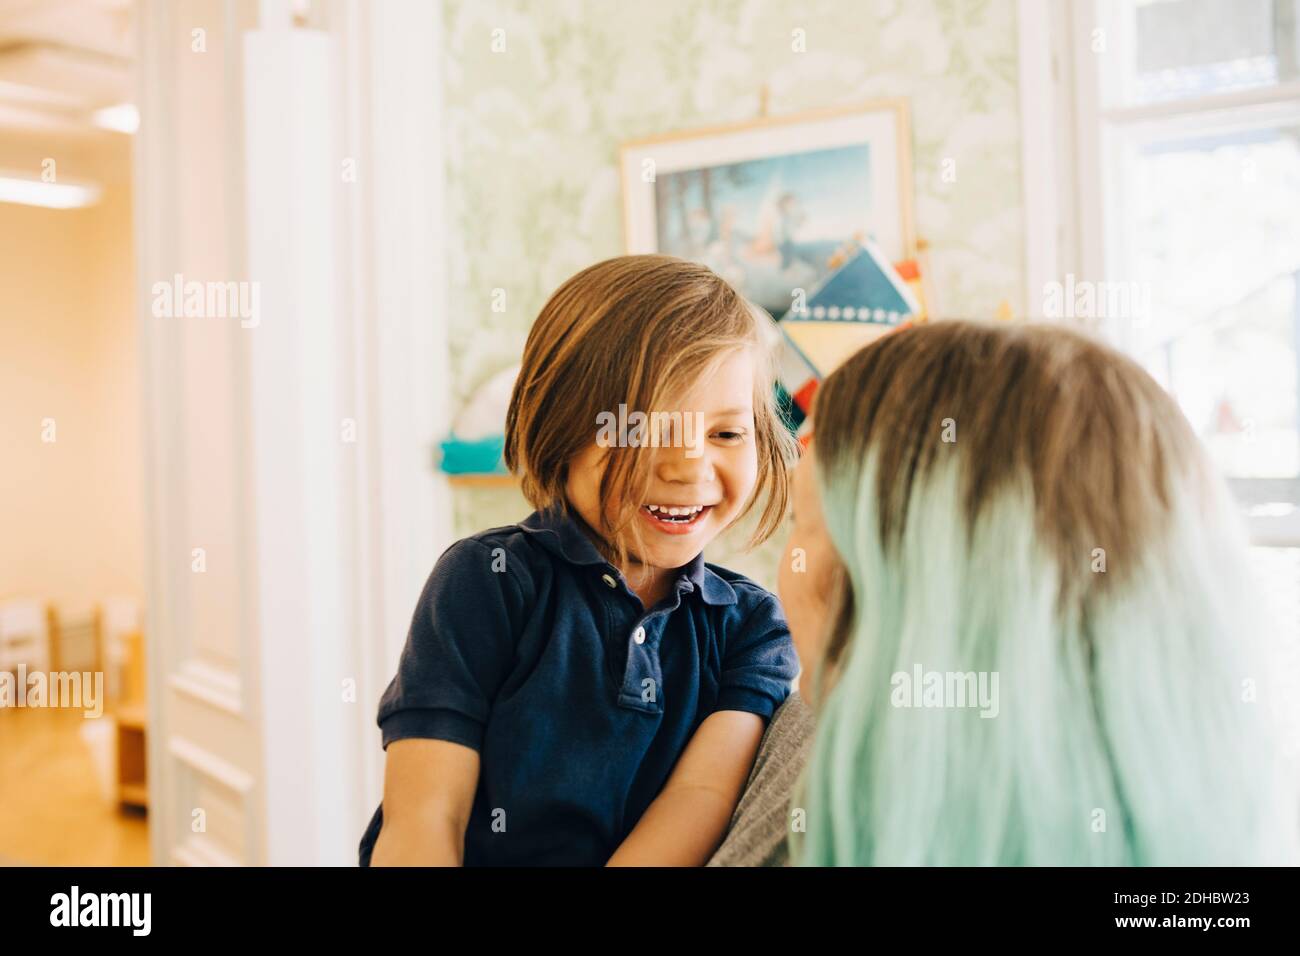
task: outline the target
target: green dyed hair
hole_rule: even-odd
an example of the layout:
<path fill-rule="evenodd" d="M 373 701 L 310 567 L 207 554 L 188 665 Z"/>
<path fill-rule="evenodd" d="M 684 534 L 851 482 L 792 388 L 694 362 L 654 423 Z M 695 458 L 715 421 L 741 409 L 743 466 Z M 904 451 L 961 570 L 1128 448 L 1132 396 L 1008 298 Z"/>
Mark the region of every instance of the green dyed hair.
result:
<path fill-rule="evenodd" d="M 1059 327 L 942 322 L 894 333 L 858 353 L 822 384 L 814 417 L 817 478 L 825 518 L 847 582 L 828 638 L 826 664 L 816 672 L 817 735 L 795 804 L 806 810 L 806 833 L 793 837 L 794 860 L 805 865 L 1124 865 L 1296 863 L 1298 792 L 1263 651 L 1268 643 L 1248 581 L 1246 544 L 1227 494 L 1174 403 L 1138 365 L 1104 346 Z M 919 667 L 924 675 L 984 675 L 997 692 L 994 706 L 919 706 L 907 687 Z"/>

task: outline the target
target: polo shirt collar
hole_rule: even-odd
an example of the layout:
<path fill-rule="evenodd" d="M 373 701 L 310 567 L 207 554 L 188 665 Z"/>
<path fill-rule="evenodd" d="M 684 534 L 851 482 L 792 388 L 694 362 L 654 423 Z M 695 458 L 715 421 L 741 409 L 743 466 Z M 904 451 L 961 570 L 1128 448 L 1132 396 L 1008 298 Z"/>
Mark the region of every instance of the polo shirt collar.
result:
<path fill-rule="evenodd" d="M 690 582 L 707 605 L 727 605 L 736 604 L 738 599 L 735 591 L 727 581 L 707 567 L 702 552 L 679 571 L 679 576 Z"/>
<path fill-rule="evenodd" d="M 534 537 L 549 551 L 572 564 L 581 566 L 604 565 L 608 563 L 596 548 L 584 529 L 580 519 L 562 507 L 543 511 L 536 511 L 520 523 L 520 528 Z"/>
<path fill-rule="evenodd" d="M 521 529 L 536 538 L 541 545 L 558 557 L 576 566 L 608 566 L 608 562 L 599 552 L 585 530 L 582 521 L 565 507 L 535 512 L 518 525 Z M 678 579 L 689 582 L 692 590 L 697 591 L 706 605 L 735 605 L 738 599 L 735 591 L 726 580 L 708 568 L 702 553 L 678 570 Z"/>

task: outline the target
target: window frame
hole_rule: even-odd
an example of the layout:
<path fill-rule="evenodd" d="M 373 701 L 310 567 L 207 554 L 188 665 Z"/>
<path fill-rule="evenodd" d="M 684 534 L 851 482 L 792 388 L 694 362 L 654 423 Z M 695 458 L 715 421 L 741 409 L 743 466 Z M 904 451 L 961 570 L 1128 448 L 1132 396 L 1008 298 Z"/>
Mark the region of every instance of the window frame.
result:
<path fill-rule="evenodd" d="M 1126 151 L 1145 143 L 1287 125 L 1300 125 L 1300 78 L 1273 85 L 1131 106 L 1115 106 L 1125 71 L 1103 69 L 1106 60 L 1126 62 L 1137 32 L 1133 8 L 1121 0 L 1019 0 L 1021 105 L 1026 218 L 1027 301 L 1032 316 L 1047 283 L 1071 274 L 1081 279 L 1122 281 L 1129 258 L 1130 238 L 1126 233 L 1124 167 Z M 1253 545 L 1270 547 L 1300 547 L 1300 479 L 1226 478 L 1245 515 Z M 1102 328 L 1108 339 L 1122 350 L 1133 352 L 1133 328 L 1123 322 Z M 1105 51 L 1093 53 L 1092 43 L 1099 29 Z M 1300 302 L 1297 298 L 1297 330 L 1300 337 Z"/>

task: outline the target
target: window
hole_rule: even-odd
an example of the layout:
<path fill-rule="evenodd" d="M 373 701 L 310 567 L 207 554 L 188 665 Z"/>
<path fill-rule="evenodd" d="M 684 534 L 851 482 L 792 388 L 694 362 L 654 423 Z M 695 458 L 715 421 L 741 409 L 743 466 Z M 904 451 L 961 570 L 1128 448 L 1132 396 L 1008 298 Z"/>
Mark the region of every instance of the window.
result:
<path fill-rule="evenodd" d="M 1258 544 L 1300 546 L 1300 203 L 1300 0 L 1083 0 L 1068 5 L 1074 90 L 1080 271 L 1136 285 L 1138 309 L 1105 318 L 1109 335 L 1140 361 L 1174 395 L 1246 510 Z"/>
<path fill-rule="evenodd" d="M 1244 509 L 1252 537 L 1254 569 L 1284 654 L 1300 655 L 1300 0 L 1021 0 L 1021 49 L 1031 306 L 1036 283 L 1068 275 L 1136 288 L 1120 314 L 1091 316 L 1111 340 L 1139 360 L 1176 398 Z"/>
<path fill-rule="evenodd" d="M 1207 124 L 1200 132 L 1132 133 L 1124 142 L 1119 173 L 1129 184 L 1130 204 L 1118 211 L 1128 232 L 1125 252 L 1133 275 L 1146 277 L 1151 286 L 1150 321 L 1139 324 L 1130 346 L 1150 371 L 1174 394 L 1224 473 L 1233 478 L 1296 478 L 1300 471 L 1300 434 L 1297 430 L 1297 325 L 1300 321 L 1300 300 L 1295 293 L 1300 276 L 1300 124 L 1214 129 Z"/>
<path fill-rule="evenodd" d="M 1297 79 L 1297 24 L 1293 0 L 1126 0 L 1101 11 L 1120 36 L 1133 38 L 1120 46 L 1118 101 L 1110 105 L 1134 105 L 1195 99 L 1222 93 L 1273 86 Z"/>

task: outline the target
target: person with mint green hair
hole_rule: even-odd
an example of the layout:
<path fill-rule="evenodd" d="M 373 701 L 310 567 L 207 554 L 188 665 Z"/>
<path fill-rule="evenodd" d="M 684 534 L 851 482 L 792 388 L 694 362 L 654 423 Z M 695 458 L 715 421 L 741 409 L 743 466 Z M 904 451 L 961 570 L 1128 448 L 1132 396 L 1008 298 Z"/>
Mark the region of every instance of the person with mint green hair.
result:
<path fill-rule="evenodd" d="M 800 685 L 816 722 L 806 768 L 781 819 L 790 831 L 791 861 L 805 865 L 1136 865 L 1296 863 L 1300 800 L 1269 648 L 1276 638 L 1258 616 L 1242 528 L 1224 487 L 1173 400 L 1134 361 L 1063 327 L 935 322 L 889 335 L 860 351 L 822 383 L 814 412 L 815 437 L 795 476 L 794 530 L 781 571 L 780 590 L 804 669 Z"/>

